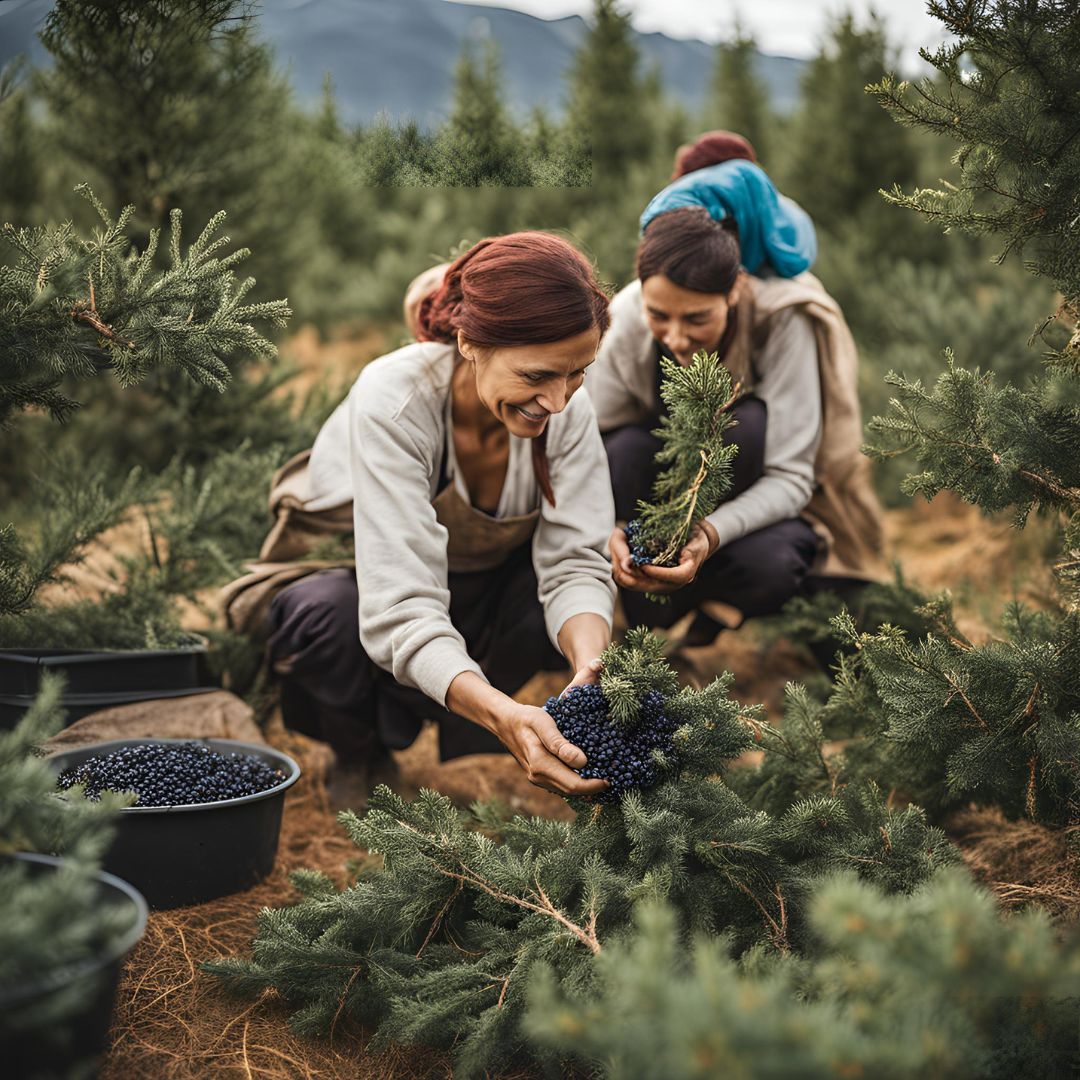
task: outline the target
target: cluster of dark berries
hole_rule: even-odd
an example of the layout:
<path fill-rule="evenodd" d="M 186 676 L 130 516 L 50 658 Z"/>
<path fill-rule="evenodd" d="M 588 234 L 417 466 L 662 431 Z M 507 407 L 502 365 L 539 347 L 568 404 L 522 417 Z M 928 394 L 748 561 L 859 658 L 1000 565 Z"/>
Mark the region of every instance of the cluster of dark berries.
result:
<path fill-rule="evenodd" d="M 284 774 L 253 755 L 238 753 L 223 754 L 198 742 L 133 744 L 109 753 L 95 756 L 61 772 L 57 780 L 57 789 L 63 791 L 83 784 L 86 797 L 96 801 L 103 791 L 136 792 L 138 806 L 160 807 L 208 803 L 255 794 L 276 786 L 284 779 Z"/>
<path fill-rule="evenodd" d="M 641 530 L 642 526 L 640 520 L 635 518 L 628 522 L 624 529 L 631 555 L 631 562 L 636 566 L 652 564 L 653 560 L 647 549 L 643 544 L 641 538 Z"/>
<path fill-rule="evenodd" d="M 670 758 L 674 756 L 673 737 L 676 726 L 666 713 L 664 695 L 655 690 L 648 691 L 641 700 L 639 717 L 633 725 L 618 725 L 610 719 L 608 705 L 598 684 L 587 684 L 570 690 L 561 698 L 551 696 L 545 705 L 561 734 L 586 754 L 587 765 L 577 772 L 585 779 L 597 778 L 607 780 L 611 786 L 601 797 L 611 799 L 628 790 L 649 787 L 659 779 L 659 769 L 651 753 L 657 749 Z"/>

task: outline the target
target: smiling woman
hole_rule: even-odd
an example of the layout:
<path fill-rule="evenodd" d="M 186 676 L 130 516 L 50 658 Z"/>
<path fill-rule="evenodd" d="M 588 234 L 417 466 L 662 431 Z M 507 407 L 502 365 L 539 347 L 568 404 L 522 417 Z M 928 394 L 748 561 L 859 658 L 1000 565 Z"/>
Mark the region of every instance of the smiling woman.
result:
<path fill-rule="evenodd" d="M 605 786 L 576 776 L 586 756 L 562 738 L 546 711 L 515 702 L 510 695 L 538 670 L 572 667 L 577 683 L 597 678 L 592 662 L 609 642 L 614 591 L 604 545 L 615 520 L 604 451 L 590 400 L 579 391 L 608 323 L 608 302 L 584 257 L 567 242 L 543 232 L 489 238 L 472 247 L 406 302 L 419 341 L 371 363 L 319 434 L 309 460 L 300 502 L 309 513 L 333 512 L 352 503 L 356 569 L 315 573 L 279 592 L 270 606 L 270 656 L 282 683 L 285 722 L 331 742 L 342 763 L 368 769 L 386 749 L 409 745 L 425 717 L 439 721 L 443 757 L 508 748 L 535 783 L 562 792 L 589 793 Z"/>
<path fill-rule="evenodd" d="M 678 152 L 675 180 L 649 202 L 641 218 L 636 279 L 612 299 L 612 327 L 601 348 L 597 376 L 589 386 L 608 453 L 617 517 L 635 518 L 639 500 L 648 498 L 660 469 L 658 426 L 669 421 L 660 392 L 663 356 L 689 367 L 696 353 L 716 353 L 739 391 L 728 411 L 734 422 L 723 442 L 736 448 L 730 493 L 693 528 L 675 566 L 637 566 L 622 528 L 613 531 L 610 545 L 614 570 L 629 623 L 668 627 L 690 611 L 698 613 L 684 642 L 709 643 L 723 627 L 779 611 L 813 573 L 854 584 L 881 573 L 881 516 L 862 454 L 855 346 L 839 307 L 807 269 L 817 251 L 812 224 L 804 211 L 781 195 L 757 164 L 747 142 L 729 132 L 710 132 Z M 648 594 L 670 594 L 664 606 L 647 603 Z"/>

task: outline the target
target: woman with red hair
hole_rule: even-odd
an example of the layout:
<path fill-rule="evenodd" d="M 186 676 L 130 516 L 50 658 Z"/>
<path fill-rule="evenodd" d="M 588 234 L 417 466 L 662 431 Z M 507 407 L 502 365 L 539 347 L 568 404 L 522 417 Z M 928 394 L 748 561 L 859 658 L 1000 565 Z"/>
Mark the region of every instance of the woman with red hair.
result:
<path fill-rule="evenodd" d="M 608 301 L 585 258 L 567 242 L 539 231 L 485 239 L 428 279 L 435 292 L 409 299 L 419 341 L 369 363 L 321 431 L 309 458 L 300 505 L 307 514 L 332 513 L 351 502 L 356 571 L 337 569 L 311 575 L 278 593 L 270 607 L 270 658 L 282 679 L 284 720 L 330 742 L 345 765 L 370 766 L 385 750 L 409 745 L 425 718 L 439 720 L 442 757 L 507 748 L 535 783 L 562 793 L 593 794 L 607 785 L 576 775 L 586 756 L 561 736 L 547 712 L 510 697 L 539 669 L 573 668 L 577 683 L 596 679 L 598 655 L 609 643 L 614 591 L 605 547 L 614 519 L 605 455 L 589 397 L 579 392 L 608 324 Z"/>

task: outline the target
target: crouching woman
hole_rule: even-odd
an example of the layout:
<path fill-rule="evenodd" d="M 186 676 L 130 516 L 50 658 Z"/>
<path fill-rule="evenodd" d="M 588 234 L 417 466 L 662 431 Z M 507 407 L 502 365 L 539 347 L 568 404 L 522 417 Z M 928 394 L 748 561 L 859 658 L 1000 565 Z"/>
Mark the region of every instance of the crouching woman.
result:
<path fill-rule="evenodd" d="M 660 389 L 662 355 L 688 366 L 699 351 L 716 352 L 742 393 L 731 409 L 735 425 L 724 438 L 738 447 L 729 496 L 694 528 L 676 567 L 635 566 L 622 528 L 612 532 L 611 555 L 628 622 L 667 627 L 692 610 L 699 612 L 683 643 L 702 644 L 712 640 L 723 626 L 738 627 L 744 619 L 778 612 L 801 587 L 811 570 L 833 583 L 854 586 L 881 573 L 881 513 L 869 476 L 869 463 L 860 452 L 862 427 L 857 391 L 858 362 L 854 343 L 840 308 L 806 268 L 814 252 L 812 230 L 804 213 L 779 196 L 763 171 L 749 160 L 727 158 L 714 164 L 699 155 L 694 168 L 655 198 L 643 215 L 636 279 L 615 297 L 595 379 L 589 387 L 609 456 L 617 517 L 632 518 L 639 500 L 649 500 L 659 468 L 656 429 L 666 415 Z M 648 604 L 647 593 L 671 593 L 666 605 Z"/>
<path fill-rule="evenodd" d="M 320 432 L 307 464 L 306 506 L 316 509 L 352 504 L 356 568 L 313 574 L 277 594 L 270 609 L 270 658 L 284 684 L 285 720 L 329 741 L 347 764 L 411 743 L 425 717 L 439 721 L 442 757 L 507 748 L 535 784 L 564 793 L 590 794 L 607 785 L 575 775 L 586 756 L 562 737 L 547 713 L 510 697 L 538 670 L 572 667 L 576 683 L 596 678 L 595 659 L 609 642 L 614 593 L 605 546 L 615 519 L 604 450 L 590 400 L 580 389 L 608 323 L 608 301 L 582 254 L 558 237 L 531 231 L 483 240 L 457 259 L 419 310 L 417 342 L 371 362 Z"/>

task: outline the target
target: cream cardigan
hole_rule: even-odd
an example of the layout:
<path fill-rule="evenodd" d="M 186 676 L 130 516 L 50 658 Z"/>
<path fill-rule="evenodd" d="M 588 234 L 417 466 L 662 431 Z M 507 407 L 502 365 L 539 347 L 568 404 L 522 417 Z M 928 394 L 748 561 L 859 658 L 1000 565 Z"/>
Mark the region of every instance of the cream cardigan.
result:
<path fill-rule="evenodd" d="M 372 362 L 361 373 L 350 392 L 319 432 L 309 462 L 311 490 L 304 509 L 318 510 L 353 502 L 361 642 L 369 657 L 404 685 L 416 687 L 442 705 L 451 681 L 464 670 L 483 674 L 450 620 L 446 534 L 432 506 L 447 445 L 450 387 L 456 352 L 452 345 L 416 342 Z M 510 436 L 508 471 L 495 517 L 516 516 L 541 508 L 531 550 L 549 637 L 554 644 L 564 623 L 577 613 L 597 613 L 611 624 L 615 592 L 606 548 L 615 519 L 606 457 L 589 396 L 578 391 L 563 412 L 549 418 L 546 448 L 557 507 L 542 500 L 533 471 L 530 440 Z M 466 500 L 469 495 L 451 457 L 447 471 Z"/>

